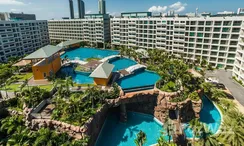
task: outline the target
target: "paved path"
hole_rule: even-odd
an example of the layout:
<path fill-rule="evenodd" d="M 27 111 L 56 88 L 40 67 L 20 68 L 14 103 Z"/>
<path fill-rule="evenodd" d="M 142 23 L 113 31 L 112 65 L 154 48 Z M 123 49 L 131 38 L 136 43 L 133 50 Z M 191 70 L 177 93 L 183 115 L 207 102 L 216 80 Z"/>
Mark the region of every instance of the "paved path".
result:
<path fill-rule="evenodd" d="M 232 73 L 229 71 L 221 70 L 217 70 L 212 72 L 208 71 L 210 72 L 207 71 L 206 73 L 206 77 L 210 77 L 213 76 L 219 79 L 219 82 L 224 84 L 230 91 L 237 101 L 238 100 L 244 107 L 244 88 L 233 80 L 232 77 Z"/>

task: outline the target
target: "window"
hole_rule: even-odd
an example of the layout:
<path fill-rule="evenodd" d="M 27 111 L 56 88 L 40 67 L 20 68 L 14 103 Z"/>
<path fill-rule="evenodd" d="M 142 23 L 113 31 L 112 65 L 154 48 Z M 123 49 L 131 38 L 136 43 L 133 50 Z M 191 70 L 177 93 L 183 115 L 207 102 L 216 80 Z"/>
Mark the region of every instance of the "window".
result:
<path fill-rule="evenodd" d="M 47 74 L 46 76 L 46 73 L 43 73 L 44 78 L 46 78 Z"/>
<path fill-rule="evenodd" d="M 230 28 L 224 28 L 223 27 L 222 32 L 230 32 Z"/>
<path fill-rule="evenodd" d="M 212 21 L 208 21 L 207 20 L 206 25 L 212 25 Z"/>
<path fill-rule="evenodd" d="M 197 37 L 203 37 L 203 33 L 197 33 Z"/>

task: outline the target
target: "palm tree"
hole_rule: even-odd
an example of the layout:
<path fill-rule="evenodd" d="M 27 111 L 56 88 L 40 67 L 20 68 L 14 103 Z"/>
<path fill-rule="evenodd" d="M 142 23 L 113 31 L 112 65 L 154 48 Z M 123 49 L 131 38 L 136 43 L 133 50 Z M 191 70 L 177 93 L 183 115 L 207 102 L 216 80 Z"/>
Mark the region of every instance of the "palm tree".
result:
<path fill-rule="evenodd" d="M 223 125 L 221 127 L 221 131 L 222 131 L 219 136 L 219 140 L 224 143 L 228 144 L 232 146 L 242 146 L 244 142 L 244 130 L 243 126 L 239 125 L 238 124 L 237 120 L 226 116 L 224 119 Z"/>
<path fill-rule="evenodd" d="M 171 137 L 174 133 L 174 125 L 172 121 L 169 117 L 170 116 L 168 116 L 165 121 L 164 126 L 164 128 L 168 137 L 168 143 L 170 143 L 171 139 Z"/>
<path fill-rule="evenodd" d="M 213 84 L 206 82 L 202 83 L 200 86 L 204 91 L 205 93 L 210 94 L 210 93 L 214 86 L 213 85 Z"/>
<path fill-rule="evenodd" d="M 219 101 L 220 98 L 226 98 L 227 96 L 225 92 L 221 90 L 214 88 L 213 88 L 211 92 L 212 92 L 212 94 L 211 99 L 215 101 Z"/>
<path fill-rule="evenodd" d="M 36 134 L 35 132 L 36 136 L 35 134 L 36 139 L 33 145 L 36 146 L 48 145 L 49 146 L 54 145 L 57 134 L 56 133 L 49 130 L 50 129 L 41 128 L 41 130 L 40 128 Z"/>
<path fill-rule="evenodd" d="M 136 146 L 143 146 L 145 144 L 146 140 L 146 134 L 142 131 L 140 130 L 137 134 L 136 138 L 134 142 L 135 142 Z"/>
<path fill-rule="evenodd" d="M 7 142 L 7 145 L 10 146 L 14 145 L 17 146 L 27 146 L 31 145 L 31 140 L 32 140 L 30 136 L 32 133 L 29 129 L 23 126 L 19 126 L 19 128 L 18 126 L 14 134 L 10 136 L 10 137 Z"/>
<path fill-rule="evenodd" d="M 28 90 L 30 91 L 28 83 L 28 79 L 25 79 L 23 83 L 20 88 L 21 92 L 23 88 L 27 86 Z"/>
<path fill-rule="evenodd" d="M 219 146 L 219 141 L 218 141 L 216 136 L 213 135 L 213 134 L 205 124 L 202 126 L 201 132 L 202 132 L 201 136 L 202 136 L 203 145 L 206 146 Z"/>
<path fill-rule="evenodd" d="M 70 84 L 73 88 L 74 84 L 71 76 L 69 77 L 67 77 L 65 81 L 65 86 L 67 91 L 69 91 Z"/>
<path fill-rule="evenodd" d="M 1 122 L 1 126 L 0 130 L 2 131 L 6 131 L 8 133 L 6 134 L 11 134 L 16 131 L 16 130 L 21 124 L 22 126 L 24 122 L 23 121 L 23 117 L 18 115 L 13 115 L 15 116 L 8 117 L 2 120 Z"/>
<path fill-rule="evenodd" d="M 200 133 L 202 129 L 202 125 L 199 120 L 198 118 L 194 118 L 196 119 L 192 119 L 189 123 L 189 127 L 193 130 L 193 145 L 195 145 L 195 138 L 196 136 L 200 136 Z"/>

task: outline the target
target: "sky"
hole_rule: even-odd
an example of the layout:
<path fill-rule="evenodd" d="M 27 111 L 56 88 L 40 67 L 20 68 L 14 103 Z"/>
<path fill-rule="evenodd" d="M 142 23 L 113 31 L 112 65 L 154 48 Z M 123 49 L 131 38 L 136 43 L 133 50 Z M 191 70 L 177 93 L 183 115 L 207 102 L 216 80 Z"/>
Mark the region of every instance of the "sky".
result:
<path fill-rule="evenodd" d="M 107 13 L 118 16 L 122 12 L 141 12 L 148 11 L 152 12 L 156 14 L 162 12 L 160 13 L 165 13 L 170 10 L 174 10 L 177 14 L 183 14 L 191 12 L 195 12 L 196 8 L 198 8 L 198 12 L 208 12 L 215 13 L 225 11 L 231 11 L 236 12 L 240 6 L 244 7 L 244 0 L 179 0 L 120 0 L 106 0 Z M 69 4 L 68 0 L 0 0 L 0 12 L 20 12 L 36 14 L 37 19 L 40 20 L 59 19 L 63 17 L 69 17 Z M 98 0 L 83 0 L 85 4 L 86 13 L 98 13 Z M 77 18 L 78 14 L 77 9 L 78 9 L 77 0 L 73 0 L 74 2 L 75 15 Z"/>

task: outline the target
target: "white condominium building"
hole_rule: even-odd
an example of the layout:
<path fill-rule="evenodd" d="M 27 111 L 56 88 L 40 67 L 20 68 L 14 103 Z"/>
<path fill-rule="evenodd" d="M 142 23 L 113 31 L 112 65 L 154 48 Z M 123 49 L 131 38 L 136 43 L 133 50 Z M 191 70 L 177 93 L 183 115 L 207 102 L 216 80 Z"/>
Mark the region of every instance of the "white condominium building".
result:
<path fill-rule="evenodd" d="M 61 41 L 73 39 L 83 40 L 83 41 L 95 44 L 102 44 L 109 41 L 110 39 L 110 24 L 109 15 L 105 14 L 87 14 L 84 19 L 73 19 L 53 20 L 49 20 L 48 23 L 48 28 L 51 42 L 56 41 Z"/>
<path fill-rule="evenodd" d="M 22 21 L 0 21 L 0 62 L 6 61 L 8 57 L 17 56 L 23 56 L 24 54 L 28 54 L 48 44 L 49 44 L 49 39 L 47 21 L 37 20 L 26 20 Z"/>
<path fill-rule="evenodd" d="M 111 44 L 116 46 L 123 45 L 123 46 L 140 48 L 151 49 L 163 49 L 172 53 L 175 54 L 183 55 L 185 59 L 196 59 L 198 58 L 207 60 L 212 65 L 222 68 L 226 67 L 230 69 L 234 67 L 235 58 L 237 50 L 240 46 L 237 41 L 240 40 L 241 26 L 243 25 L 244 17 L 239 16 L 211 17 L 152 17 L 149 12 L 144 13 L 140 12 L 138 13 L 122 13 L 120 18 L 111 18 Z"/>
<path fill-rule="evenodd" d="M 244 24 L 243 22 L 242 26 L 239 39 L 239 43 L 237 49 L 235 64 L 233 71 L 233 76 L 234 76 L 239 80 L 241 80 L 244 84 Z"/>

